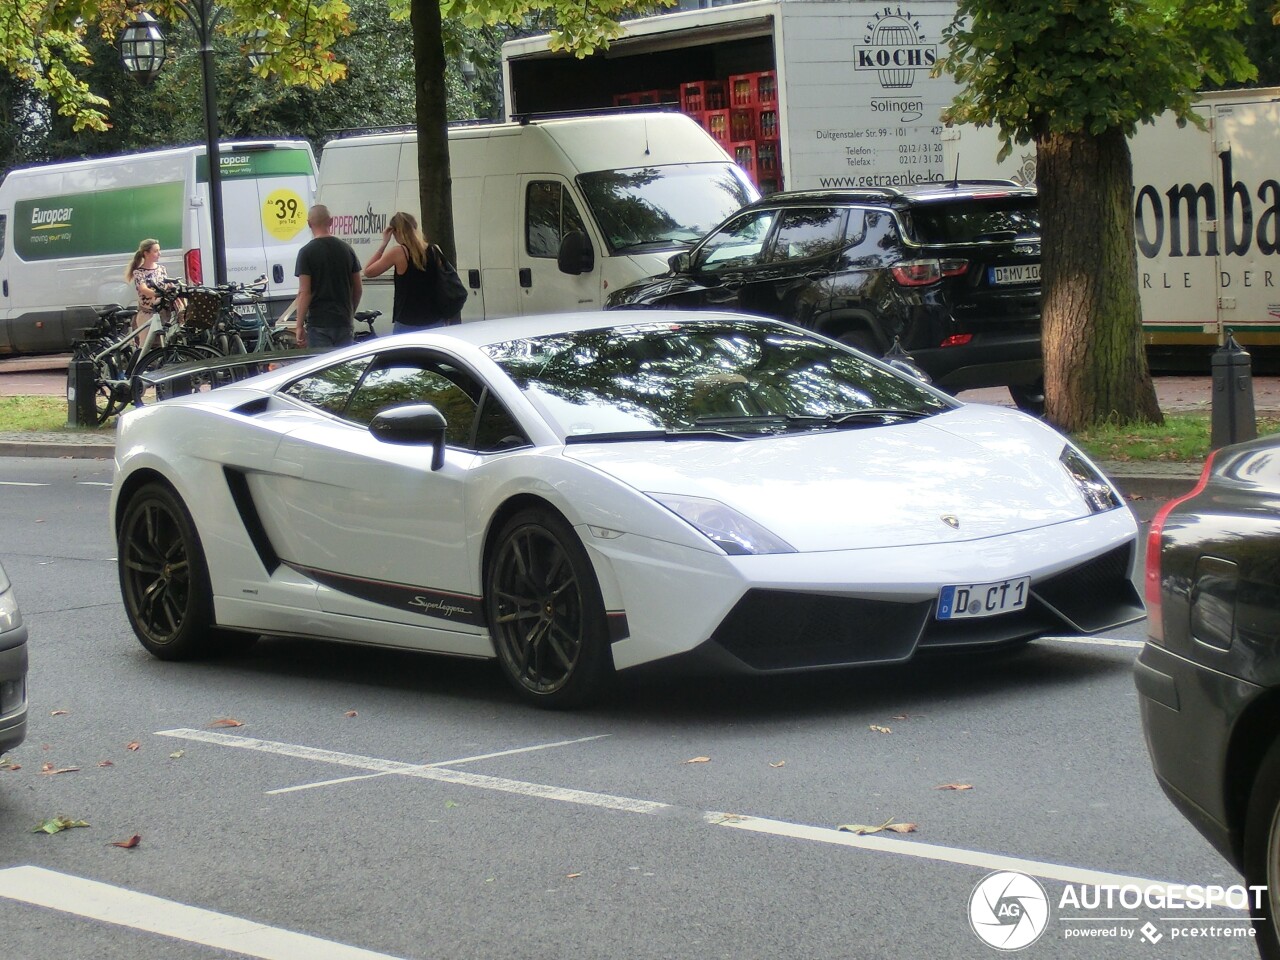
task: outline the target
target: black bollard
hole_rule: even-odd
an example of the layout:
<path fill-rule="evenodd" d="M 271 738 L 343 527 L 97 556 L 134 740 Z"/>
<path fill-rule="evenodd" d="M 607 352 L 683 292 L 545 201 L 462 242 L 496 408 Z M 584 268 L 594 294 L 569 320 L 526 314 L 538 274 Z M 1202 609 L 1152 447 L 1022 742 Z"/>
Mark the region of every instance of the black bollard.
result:
<path fill-rule="evenodd" d="M 68 407 L 67 427 L 93 427 L 97 425 L 97 419 L 95 403 L 95 366 L 92 360 L 87 358 L 76 358 L 69 363 L 67 391 Z"/>
<path fill-rule="evenodd" d="M 1256 438 L 1257 434 L 1251 367 L 1251 356 L 1228 331 L 1225 343 L 1214 352 L 1212 359 L 1211 447 L 1215 448 Z"/>

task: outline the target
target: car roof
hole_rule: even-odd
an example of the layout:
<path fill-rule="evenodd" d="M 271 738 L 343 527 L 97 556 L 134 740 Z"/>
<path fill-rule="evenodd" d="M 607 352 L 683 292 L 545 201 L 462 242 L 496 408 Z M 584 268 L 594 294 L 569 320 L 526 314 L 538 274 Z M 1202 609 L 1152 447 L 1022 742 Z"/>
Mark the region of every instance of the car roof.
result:
<path fill-rule="evenodd" d="M 972 199 L 992 197 L 1036 197 L 1036 189 L 1018 184 L 1011 180 L 951 180 L 924 183 L 898 187 L 883 187 L 816 189 L 776 192 L 750 204 L 746 209 L 779 206 L 803 206 L 816 204 L 876 203 L 893 206 L 904 206 L 961 199 Z"/>

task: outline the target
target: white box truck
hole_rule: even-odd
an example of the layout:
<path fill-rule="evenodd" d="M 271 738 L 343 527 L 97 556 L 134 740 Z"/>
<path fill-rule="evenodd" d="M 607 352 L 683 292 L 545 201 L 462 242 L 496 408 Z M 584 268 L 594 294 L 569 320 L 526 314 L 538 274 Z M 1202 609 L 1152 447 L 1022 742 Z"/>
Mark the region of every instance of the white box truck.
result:
<path fill-rule="evenodd" d="M 504 94 L 509 119 L 528 113 L 597 109 L 622 103 L 674 102 L 699 119 L 754 176 L 764 190 L 907 185 L 944 178 L 940 114 L 958 89 L 950 78 L 930 76 L 942 50 L 941 34 L 955 14 L 952 0 L 917 0 L 908 4 L 841 0 L 755 0 L 749 2 L 632 20 L 623 24 L 623 35 L 602 52 L 583 58 L 550 50 L 547 36 L 508 41 L 502 48 Z M 752 79 L 766 75 L 769 90 L 752 87 Z M 769 157 L 779 169 L 765 169 Z"/>
<path fill-rule="evenodd" d="M 208 194 L 208 170 L 204 146 L 192 146 L 14 169 L 0 183 L 0 354 L 62 352 L 95 318 L 95 308 L 107 304 L 134 305 L 137 294 L 123 276 L 130 259 L 142 238 L 159 239 L 164 266 L 171 277 L 193 283 L 214 282 Z M 316 162 L 309 144 L 302 140 L 224 142 L 220 154 L 228 280 L 248 283 L 265 274 L 271 313 L 277 317 L 296 296 L 295 260 L 298 249 L 310 238 L 305 218 L 316 191 Z"/>
<path fill-rule="evenodd" d="M 1221 333 L 1229 329 L 1243 346 L 1280 346 L 1280 168 L 1280 88 L 1206 92 L 1194 108 L 1206 123 L 1204 131 L 1191 124 L 1179 128 L 1171 113 L 1140 127 L 1130 141 L 1135 189 L 1133 201 L 1144 334 L 1152 359 L 1164 365 L 1184 361 L 1203 368 Z M 1017 146 L 1003 164 L 995 161 L 1000 145 L 993 129 L 962 126 L 946 131 L 945 150 L 948 170 L 958 169 L 960 177 L 1004 177 L 1034 185 L 1035 146 Z"/>
<path fill-rule="evenodd" d="M 666 269 L 670 254 L 688 247 L 736 209 L 759 195 L 722 148 L 689 118 L 678 113 L 644 112 L 511 123 L 452 126 L 448 132 L 458 273 L 471 291 L 462 320 L 600 308 L 608 291 Z M 321 151 L 319 197 L 333 215 L 333 234 L 351 243 L 363 263 L 368 261 L 393 213 L 403 209 L 421 220 L 416 133 L 407 131 L 342 137 L 328 142 Z M 361 309 L 379 309 L 390 319 L 393 299 L 393 278 L 388 275 L 366 282 Z"/>

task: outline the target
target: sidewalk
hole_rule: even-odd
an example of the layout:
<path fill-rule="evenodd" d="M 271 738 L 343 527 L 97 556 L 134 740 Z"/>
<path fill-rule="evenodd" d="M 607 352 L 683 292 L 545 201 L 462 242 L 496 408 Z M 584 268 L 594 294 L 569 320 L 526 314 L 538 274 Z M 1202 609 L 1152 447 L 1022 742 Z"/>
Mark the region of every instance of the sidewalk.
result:
<path fill-rule="evenodd" d="M 110 432 L 67 431 L 42 433 L 5 431 L 0 423 L 0 457 L 111 458 L 114 454 L 114 434 Z M 1201 464 L 1101 461 L 1097 464 L 1127 496 L 1157 499 L 1188 492 L 1200 475 Z M 0 359 L 0 395 L 64 395 L 67 356 Z M 1155 381 L 1158 401 L 1163 412 L 1210 412 L 1212 383 L 1209 376 L 1158 377 Z M 1258 377 L 1253 379 L 1255 408 L 1259 415 L 1280 416 L 1280 377 Z M 966 402 L 1013 406 L 1003 387 L 962 392 L 959 397 Z"/>

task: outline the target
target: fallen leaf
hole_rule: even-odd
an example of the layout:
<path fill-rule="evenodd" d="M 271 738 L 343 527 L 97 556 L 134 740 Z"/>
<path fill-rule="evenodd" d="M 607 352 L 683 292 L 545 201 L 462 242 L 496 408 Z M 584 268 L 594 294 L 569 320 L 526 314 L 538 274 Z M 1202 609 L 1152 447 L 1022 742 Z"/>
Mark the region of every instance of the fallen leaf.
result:
<path fill-rule="evenodd" d="M 344 717 L 349 718 L 354 718 L 358 716 L 358 712 L 354 710 L 349 710 L 344 713 Z"/>
<path fill-rule="evenodd" d="M 729 813 L 724 813 L 719 815 L 718 819 L 715 821 L 717 824 L 742 822 L 748 819 L 746 816 Z"/>
<path fill-rule="evenodd" d="M 47 762 L 42 765 L 40 772 L 43 775 L 53 775 L 71 772 L 76 772 L 81 769 L 75 766 L 62 768 L 58 768 L 51 762 Z"/>
<path fill-rule="evenodd" d="M 957 791 L 962 791 L 973 790 L 972 784 L 953 783 L 948 783 L 934 787 L 938 790 Z"/>
<path fill-rule="evenodd" d="M 775 769 L 785 766 L 786 760 L 775 762 L 770 762 L 770 766 Z"/>
<path fill-rule="evenodd" d="M 98 762 L 97 767 L 111 767 L 114 765 L 112 760 L 107 759 Z"/>
<path fill-rule="evenodd" d="M 571 873 L 566 875 L 566 879 L 575 879 L 580 877 L 583 875 L 580 873 Z"/>
<path fill-rule="evenodd" d="M 53 717 L 69 715 L 69 711 L 62 709 L 52 710 L 50 715 Z"/>
<path fill-rule="evenodd" d="M 79 827 L 89 827 L 90 825 L 87 821 L 70 819 L 61 815 L 42 821 L 32 832 L 43 832 L 52 835 L 67 829 Z"/>
<path fill-rule="evenodd" d="M 114 841 L 109 845 L 126 849 L 132 849 L 137 847 L 140 843 L 141 839 L 140 835 L 135 834 L 126 840 L 118 841 Z"/>
<path fill-rule="evenodd" d="M 132 741 L 125 745 L 125 748 L 130 751 L 138 751 L 140 748 L 140 743 L 137 741 Z"/>
<path fill-rule="evenodd" d="M 182 750 L 178 750 L 168 756 L 171 759 L 179 759 L 183 757 L 185 752 Z"/>
<path fill-rule="evenodd" d="M 21 766 L 6 756 L 0 755 L 0 770 L 8 770 L 15 771 L 21 769 Z"/>
<path fill-rule="evenodd" d="M 232 728 L 245 726 L 244 722 L 233 718 L 219 718 L 210 724 L 210 727 L 215 727 Z"/>
<path fill-rule="evenodd" d="M 891 728 L 879 725 L 872 724 L 869 728 L 871 731 L 883 734 L 891 734 L 892 732 Z"/>
<path fill-rule="evenodd" d="M 455 808 L 458 806 L 457 802 L 450 800 L 446 800 L 445 803 L 446 808 L 449 809 Z"/>
<path fill-rule="evenodd" d="M 705 756 L 701 756 L 682 761 L 683 764 L 706 763 L 710 762 L 710 758 Z"/>
<path fill-rule="evenodd" d="M 837 827 L 838 831 L 850 832 L 859 835 L 865 835 L 872 834 L 887 830 L 899 833 L 907 833 L 916 832 L 918 826 L 913 823 L 895 823 L 891 817 L 881 824 L 873 826 L 858 824 L 842 824 Z"/>

